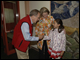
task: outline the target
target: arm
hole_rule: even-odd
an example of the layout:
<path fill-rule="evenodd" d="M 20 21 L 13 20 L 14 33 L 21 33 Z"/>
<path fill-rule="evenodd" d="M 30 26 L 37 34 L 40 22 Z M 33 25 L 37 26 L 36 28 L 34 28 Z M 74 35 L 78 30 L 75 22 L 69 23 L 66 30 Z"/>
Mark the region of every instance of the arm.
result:
<path fill-rule="evenodd" d="M 27 41 L 38 41 L 39 39 L 39 37 L 30 36 L 31 34 L 29 32 L 29 27 L 28 23 L 24 23 L 21 25 L 21 29 L 24 39 Z"/>
<path fill-rule="evenodd" d="M 62 34 L 62 38 L 61 36 L 62 42 L 62 51 L 65 51 L 66 45 L 66 34 L 65 29 Z"/>
<path fill-rule="evenodd" d="M 35 35 L 38 36 L 39 28 L 39 22 L 38 22 L 35 27 Z"/>
<path fill-rule="evenodd" d="M 62 56 L 64 53 L 66 46 L 66 33 L 64 29 L 61 39 L 62 37 L 62 44 L 61 42 L 62 46 L 60 47 L 62 47 L 62 51 L 60 55 Z"/>
<path fill-rule="evenodd" d="M 51 16 L 51 23 L 52 25 L 54 20 L 55 20 L 53 16 Z"/>
<path fill-rule="evenodd" d="M 48 36 L 44 36 L 43 40 L 50 40 L 52 35 L 52 30 L 51 30 Z"/>

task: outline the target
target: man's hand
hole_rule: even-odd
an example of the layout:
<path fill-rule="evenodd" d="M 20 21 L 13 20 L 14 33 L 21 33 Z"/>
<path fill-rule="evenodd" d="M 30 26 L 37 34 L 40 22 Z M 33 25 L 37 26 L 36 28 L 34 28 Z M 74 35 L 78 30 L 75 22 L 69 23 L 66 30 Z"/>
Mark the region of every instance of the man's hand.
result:
<path fill-rule="evenodd" d="M 41 41 L 42 40 L 44 36 L 37 36 L 39 37 L 39 41 Z"/>

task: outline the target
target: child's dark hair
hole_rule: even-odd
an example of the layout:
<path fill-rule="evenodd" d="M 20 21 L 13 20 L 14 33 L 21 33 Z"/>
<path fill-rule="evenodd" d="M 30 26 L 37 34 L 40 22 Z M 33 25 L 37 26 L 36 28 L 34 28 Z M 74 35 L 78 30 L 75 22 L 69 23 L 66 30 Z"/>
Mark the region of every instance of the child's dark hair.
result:
<path fill-rule="evenodd" d="M 57 24 L 61 24 L 60 25 L 58 29 L 59 34 L 64 28 L 62 20 L 58 18 L 59 19 L 55 19 L 55 22 L 56 20 Z"/>

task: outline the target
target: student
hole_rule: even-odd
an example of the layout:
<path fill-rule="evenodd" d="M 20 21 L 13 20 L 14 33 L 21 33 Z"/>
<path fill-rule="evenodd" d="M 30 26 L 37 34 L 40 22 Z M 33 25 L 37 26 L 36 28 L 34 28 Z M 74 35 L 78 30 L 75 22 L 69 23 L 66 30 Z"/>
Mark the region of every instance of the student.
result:
<path fill-rule="evenodd" d="M 66 38 L 65 34 L 66 36 L 65 31 L 62 20 L 60 19 L 55 19 L 53 24 L 53 28 L 50 32 L 48 36 L 44 36 L 44 40 L 50 40 L 51 39 L 49 47 L 48 52 L 50 56 L 50 58 L 54 59 L 58 59 L 62 58 L 63 55 L 65 50 L 66 42 Z"/>
<path fill-rule="evenodd" d="M 36 24 L 35 31 L 36 35 L 40 35 L 40 36 L 44 35 L 48 35 L 51 29 L 51 23 L 53 22 L 54 18 L 53 17 L 49 15 L 49 11 L 46 7 L 42 7 L 40 10 L 40 19 L 38 23 Z M 49 55 L 47 51 L 48 49 L 49 43 L 49 39 L 48 41 L 44 40 L 40 40 L 42 41 L 38 41 L 37 46 L 39 50 L 39 59 L 44 59 L 42 58 L 49 59 Z M 44 55 L 44 53 L 45 53 L 45 54 Z M 43 58 L 43 56 L 44 56 L 44 57 Z"/>
<path fill-rule="evenodd" d="M 28 15 L 20 20 L 17 24 L 14 29 L 13 40 L 12 41 L 12 45 L 14 45 L 18 58 L 19 59 L 29 59 L 28 51 L 28 47 L 30 43 L 30 41 L 38 41 L 44 37 L 42 36 L 36 37 L 32 36 L 32 28 L 33 28 L 32 24 L 37 22 L 38 21 L 40 16 L 40 12 L 37 10 L 35 9 L 31 11 L 30 14 L 31 15 Z"/>

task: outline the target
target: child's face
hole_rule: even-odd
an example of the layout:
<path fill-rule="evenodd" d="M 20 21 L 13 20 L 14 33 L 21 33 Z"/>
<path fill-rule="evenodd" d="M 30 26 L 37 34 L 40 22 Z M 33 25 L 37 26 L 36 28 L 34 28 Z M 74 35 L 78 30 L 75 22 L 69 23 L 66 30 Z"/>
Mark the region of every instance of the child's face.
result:
<path fill-rule="evenodd" d="M 54 20 L 53 24 L 52 24 L 54 28 L 59 28 L 60 24 L 59 24 Z"/>

